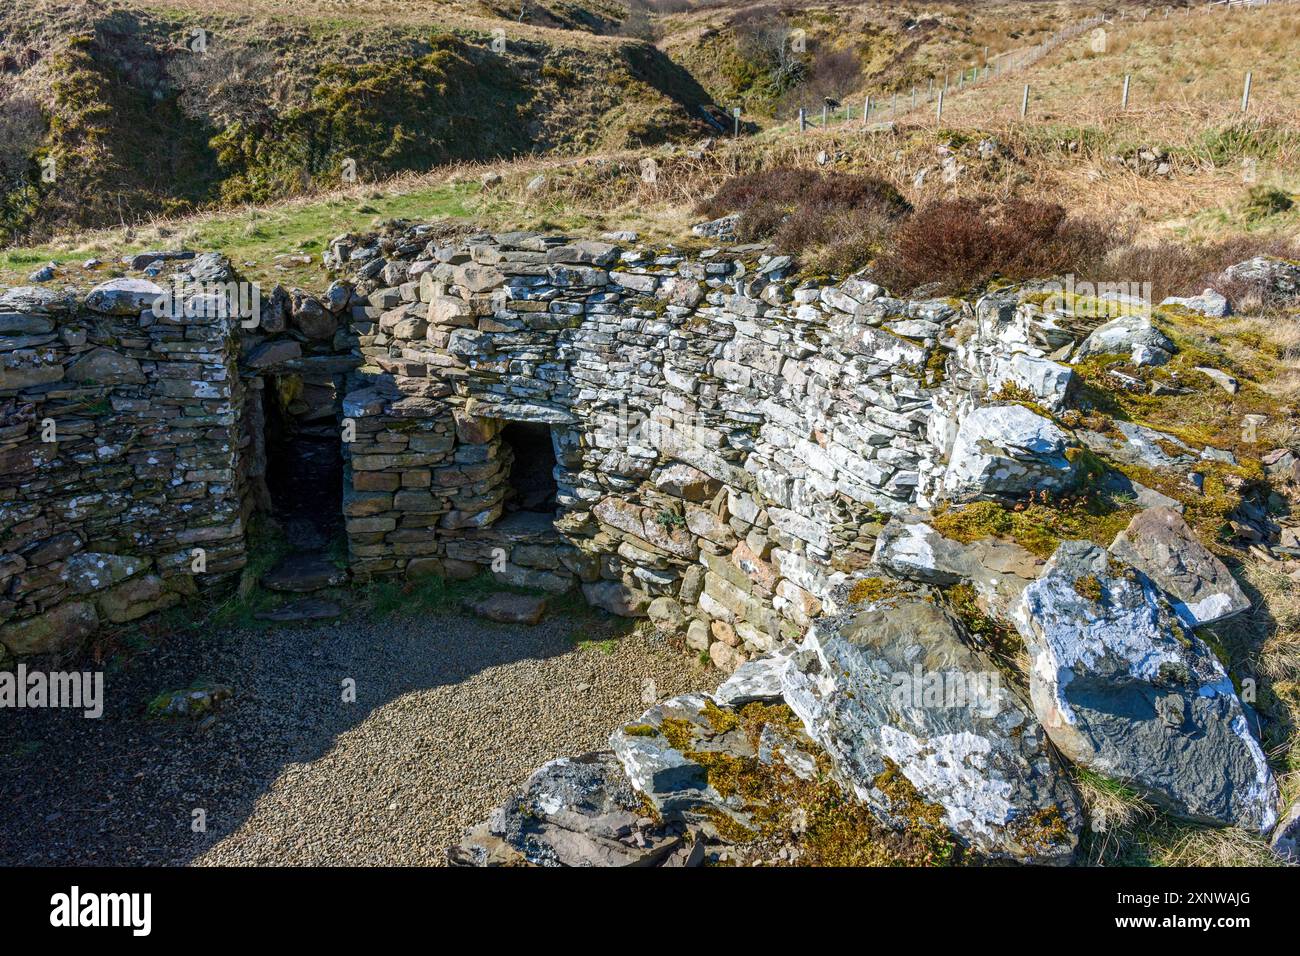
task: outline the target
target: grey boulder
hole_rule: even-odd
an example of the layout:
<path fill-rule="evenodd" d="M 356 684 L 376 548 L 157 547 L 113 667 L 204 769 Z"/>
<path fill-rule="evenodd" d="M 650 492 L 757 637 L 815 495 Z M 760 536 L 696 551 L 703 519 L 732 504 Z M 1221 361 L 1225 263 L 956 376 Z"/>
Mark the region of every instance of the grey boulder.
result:
<path fill-rule="evenodd" d="M 1188 297 L 1168 297 L 1161 302 L 1160 306 L 1179 306 L 1200 313 L 1209 317 L 1225 317 L 1231 313 L 1231 308 L 1227 299 L 1222 295 L 1211 288 L 1206 288 L 1200 295 Z"/>
<path fill-rule="evenodd" d="M 949 586 L 965 582 L 972 585 L 994 616 L 1005 616 L 1018 600 L 1023 589 L 1030 581 L 1036 580 L 1044 562 L 1015 542 L 992 538 L 979 540 L 966 544 L 945 537 L 929 524 L 915 517 L 893 518 L 877 537 L 873 562 L 898 577 L 939 586 Z"/>
<path fill-rule="evenodd" d="M 1134 787 L 1170 812 L 1198 822 L 1236 825 L 1266 833 L 1276 820 L 1277 787 L 1260 746 L 1250 730 L 1246 714 L 1221 663 L 1201 640 L 1186 631 L 1149 578 L 1087 541 L 1062 542 L 1039 580 L 1026 588 L 1014 617 L 1027 644 L 1032 662 L 1030 689 L 1034 710 L 1055 746 L 1077 765 Z"/>
<path fill-rule="evenodd" d="M 1048 419 L 1021 405 L 990 405 L 974 409 L 964 416 L 957 430 L 942 483 L 943 496 L 959 500 L 982 497 L 1020 496 L 1030 491 L 1063 489 L 1073 484 L 1075 473 L 1074 465 L 1065 454 L 1071 443 L 1066 433 Z"/>
<path fill-rule="evenodd" d="M 1175 611 L 1188 627 L 1197 627 L 1219 621 L 1249 609 L 1251 603 L 1226 567 L 1197 538 L 1178 512 L 1166 507 L 1147 508 L 1134 517 L 1127 528 L 1116 537 L 1109 550 L 1113 555 L 1144 573 L 1170 597 Z"/>
<path fill-rule="evenodd" d="M 1300 266 L 1281 259 L 1265 256 L 1259 256 L 1234 265 L 1225 270 L 1221 278 L 1224 283 L 1242 284 L 1252 286 L 1269 295 L 1284 297 L 1300 296 Z"/>
<path fill-rule="evenodd" d="M 550 761 L 532 774 L 519 792 L 494 811 L 488 821 L 469 830 L 461 842 L 450 850 L 450 862 L 463 866 L 502 866 L 515 865 L 556 867 L 689 865 L 700 862 L 703 846 L 688 843 L 684 827 L 660 824 L 645 815 L 638 795 L 623 776 L 617 760 L 607 751 Z"/>
<path fill-rule="evenodd" d="M 1148 317 L 1137 315 L 1129 315 L 1115 319 L 1100 326 L 1090 333 L 1073 357 L 1074 363 L 1094 355 L 1120 353 L 1128 355 L 1134 365 L 1158 365 L 1168 361 L 1176 350 L 1174 343 L 1154 326 Z"/>
<path fill-rule="evenodd" d="M 1083 822 L 1079 799 L 1027 703 L 989 660 L 970 646 L 958 621 L 931 600 L 913 597 L 871 603 L 863 612 L 820 618 L 783 672 L 783 697 L 830 759 L 838 777 L 887 824 L 903 825 L 905 811 L 882 781 L 896 768 L 925 802 L 942 808 L 944 824 L 984 857 L 1043 863 L 1069 862 Z"/>

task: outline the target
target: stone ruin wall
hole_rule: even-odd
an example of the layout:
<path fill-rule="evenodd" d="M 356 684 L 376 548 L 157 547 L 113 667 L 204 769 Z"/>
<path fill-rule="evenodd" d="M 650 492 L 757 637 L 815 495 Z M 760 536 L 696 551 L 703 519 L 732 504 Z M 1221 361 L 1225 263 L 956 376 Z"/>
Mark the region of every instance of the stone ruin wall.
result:
<path fill-rule="evenodd" d="M 4 291 L 0 389 L 0 534 L 0 643 L 16 654 L 72 649 L 101 624 L 126 622 L 232 576 L 245 565 L 249 515 L 268 506 L 263 410 L 284 377 L 309 390 L 303 419 L 337 425 L 345 454 L 343 506 L 351 574 L 357 582 L 390 575 L 467 577 L 489 568 L 505 583 L 559 593 L 579 586 L 589 602 L 623 615 L 656 617 L 725 669 L 800 634 L 817 614 L 833 610 L 833 587 L 870 562 L 876 535 L 889 517 L 943 493 L 944 462 L 970 398 L 1008 375 L 1042 392 L 1042 376 L 997 367 L 954 330 L 976 323 L 978 340 L 1015 328 L 1016 301 L 897 301 L 858 277 L 833 285 L 795 278 L 790 260 L 745 247 L 687 255 L 530 234 L 508 234 L 460 243 L 334 240 L 326 259 L 344 275 L 318 298 L 299 290 L 264 293 L 259 320 L 156 317 L 147 305 L 161 288 L 146 280 L 116 279 L 85 296 L 27 288 Z M 500 432 L 511 421 L 549 425 L 557 459 L 558 516 L 505 511 L 512 451 Z M 230 263 L 209 253 L 181 274 L 227 281 Z M 58 441 L 41 442 L 41 422 L 54 420 Z M 202 547 L 207 570 L 192 574 L 193 549 Z"/>
<path fill-rule="evenodd" d="M 245 564 L 245 497 L 239 450 L 244 393 L 236 370 L 237 348 L 231 320 L 205 317 L 170 320 L 144 312 L 145 294 L 119 290 L 82 296 L 33 288 L 0 290 L 0 643 L 15 655 L 70 650 L 104 624 L 126 623 L 195 593 L 201 580 L 220 580 Z M 191 573 L 195 548 L 204 549 L 207 577 Z"/>
<path fill-rule="evenodd" d="M 793 280 L 789 260 L 729 251 L 708 257 L 644 252 L 533 235 L 472 238 L 460 247 L 430 247 L 405 261 L 390 254 L 367 305 L 353 310 L 363 361 L 358 388 L 345 398 L 344 416 L 355 422 L 344 501 L 354 574 L 361 577 L 395 573 L 468 576 L 497 561 L 498 577 L 512 584 L 563 592 L 579 584 L 589 602 L 619 613 L 639 616 L 659 597 L 658 611 L 687 629 L 690 643 L 726 668 L 797 635 L 823 610 L 834 585 L 870 561 L 876 534 L 890 515 L 907 509 L 933 467 L 928 427 L 953 341 L 944 339 L 961 303 L 898 301 L 860 278 L 825 287 Z M 547 422 L 554 435 L 561 514 L 552 529 L 502 513 L 510 456 L 499 430 L 508 421 Z M 344 244 L 333 249 L 340 260 L 353 251 Z"/>

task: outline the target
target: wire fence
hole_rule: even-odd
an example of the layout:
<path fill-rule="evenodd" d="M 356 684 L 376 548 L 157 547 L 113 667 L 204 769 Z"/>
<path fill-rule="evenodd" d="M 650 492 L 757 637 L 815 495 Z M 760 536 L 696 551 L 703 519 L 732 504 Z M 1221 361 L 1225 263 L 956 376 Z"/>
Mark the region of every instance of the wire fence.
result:
<path fill-rule="evenodd" d="M 962 65 L 939 76 L 929 77 L 924 85 L 912 85 L 909 90 L 878 91 L 853 102 L 828 99 L 818 108 L 799 107 L 791 118 L 796 132 L 856 123 L 866 126 L 895 121 L 924 110 L 940 120 L 954 96 L 967 93 L 994 79 L 999 79 L 1032 66 L 1066 43 L 1092 32 L 1093 50 L 1104 53 L 1108 27 L 1113 28 L 1122 20 L 1145 21 L 1152 19 L 1177 17 L 1218 8 L 1227 11 L 1242 8 L 1261 8 L 1298 0 L 1209 0 L 1205 4 L 1174 8 L 1166 6 L 1158 13 L 1149 10 L 1107 16 L 1099 14 L 1070 25 L 1031 46 L 992 55 L 985 49 L 982 63 Z M 1240 111 L 1248 113 L 1254 80 L 1251 71 L 1243 75 Z M 1032 109 L 1033 93 L 1031 84 L 1025 83 L 1020 100 L 1020 116 L 1027 119 Z M 1130 76 L 1126 74 L 1122 77 L 1121 110 L 1129 108 Z M 740 110 L 733 110 L 738 130 Z"/>

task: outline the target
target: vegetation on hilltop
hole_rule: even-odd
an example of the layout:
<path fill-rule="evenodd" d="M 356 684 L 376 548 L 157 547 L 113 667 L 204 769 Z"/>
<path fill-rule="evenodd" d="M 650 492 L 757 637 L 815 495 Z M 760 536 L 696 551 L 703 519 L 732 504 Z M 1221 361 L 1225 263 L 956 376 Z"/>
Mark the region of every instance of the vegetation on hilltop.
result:
<path fill-rule="evenodd" d="M 700 135 L 705 128 L 696 111 L 708 98 L 688 75 L 643 41 L 537 28 L 457 16 L 453 8 L 442 22 L 414 12 L 405 22 L 356 3 L 357 19 L 289 18 L 266 10 L 247 15 L 120 0 L 105 10 L 57 0 L 42 0 L 34 17 L 0 13 L 0 59 L 9 74 L 0 88 L 0 129 L 13 132 L 0 163 L 0 229 L 12 239 L 177 214 L 237 202 L 266 202 L 351 181 L 372 182 L 454 161 L 499 159 L 540 152 L 565 154 L 643 146 Z"/>

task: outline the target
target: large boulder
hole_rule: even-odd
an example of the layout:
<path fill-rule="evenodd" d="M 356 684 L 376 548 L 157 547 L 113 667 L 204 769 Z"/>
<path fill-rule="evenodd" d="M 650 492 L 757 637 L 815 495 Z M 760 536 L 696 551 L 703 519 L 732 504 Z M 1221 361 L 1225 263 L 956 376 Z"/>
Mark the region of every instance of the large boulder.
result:
<path fill-rule="evenodd" d="M 1140 315 L 1128 315 L 1115 319 L 1100 326 L 1090 333 L 1075 353 L 1072 360 L 1077 362 L 1094 355 L 1122 353 L 1129 356 L 1130 361 L 1136 365 L 1159 365 L 1169 361 L 1176 349 L 1174 343 L 1154 326 L 1148 317 Z"/>
<path fill-rule="evenodd" d="M 1074 484 L 1075 466 L 1066 454 L 1071 442 L 1065 432 L 1048 419 L 1019 404 L 986 406 L 968 412 L 959 425 L 942 481 L 942 490 L 945 497 L 961 500 L 980 497 L 1018 497 L 1037 490 L 1061 490 Z"/>
<path fill-rule="evenodd" d="M 1300 265 L 1276 257 L 1258 256 L 1227 268 L 1220 277 L 1220 283 L 1227 285 L 1243 286 L 1255 290 L 1267 297 L 1290 298 L 1300 295 Z"/>
<path fill-rule="evenodd" d="M 1016 625 L 1027 642 L 1032 662 L 1030 689 L 1034 709 L 1053 743 L 1072 761 L 1092 771 L 1134 787 L 1171 812 L 1197 822 L 1237 825 L 1265 833 L 1276 820 L 1277 786 L 1228 675 L 1209 647 L 1185 628 L 1149 578 L 1089 541 L 1062 542 L 1038 581 L 1027 587 L 1015 612 Z"/>
<path fill-rule="evenodd" d="M 991 538 L 964 543 L 945 537 L 929 524 L 915 516 L 892 519 L 877 537 L 873 562 L 897 577 L 940 586 L 970 582 L 993 615 L 1004 617 L 1018 601 L 1023 588 L 1038 577 L 1044 562 L 1015 542 Z"/>
<path fill-rule="evenodd" d="M 619 763 L 610 752 L 595 752 L 576 757 L 553 760 L 534 772 L 519 791 L 493 812 L 488 821 L 471 829 L 449 855 L 453 864 L 465 866 L 633 866 L 686 865 L 700 862 L 703 847 L 688 842 L 684 825 L 659 823 L 645 814 L 641 799 L 622 774 Z"/>
<path fill-rule="evenodd" d="M 959 622 L 927 595 L 883 599 L 867 605 L 864 611 L 820 619 L 782 672 L 782 694 L 817 743 L 825 749 L 839 778 L 888 823 L 907 812 L 888 781 L 895 772 L 905 777 L 921 801 L 942 808 L 942 823 L 984 857 L 1051 863 L 1067 862 L 1072 856 L 1082 824 L 1080 802 L 1028 704 L 985 656 L 973 649 Z"/>
<path fill-rule="evenodd" d="M 1230 314 L 1231 310 L 1230 304 L 1226 298 L 1211 288 L 1206 288 L 1200 295 L 1188 297 L 1168 297 L 1161 302 L 1160 306 L 1178 306 L 1211 317 L 1222 318 Z"/>
<path fill-rule="evenodd" d="M 1147 575 L 1171 598 L 1174 609 L 1185 625 L 1192 628 L 1213 623 L 1250 609 L 1251 603 L 1229 571 L 1198 539 L 1178 512 L 1167 506 L 1145 509 L 1134 517 L 1126 529 L 1117 536 L 1109 549 L 1113 555 Z"/>

